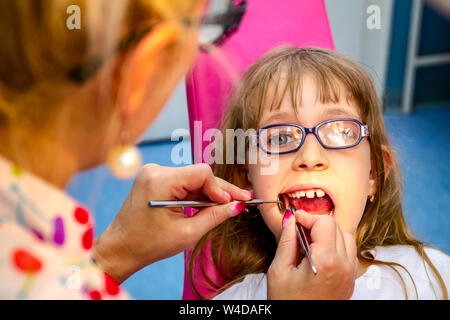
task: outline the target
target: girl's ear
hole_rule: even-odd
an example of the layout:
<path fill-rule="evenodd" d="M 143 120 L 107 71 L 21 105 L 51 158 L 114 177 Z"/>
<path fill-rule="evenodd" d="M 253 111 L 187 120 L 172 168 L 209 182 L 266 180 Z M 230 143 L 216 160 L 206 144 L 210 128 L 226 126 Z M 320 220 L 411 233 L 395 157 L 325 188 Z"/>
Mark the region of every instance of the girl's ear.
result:
<path fill-rule="evenodd" d="M 390 148 L 384 145 L 381 146 L 383 160 L 384 170 L 384 179 L 386 180 L 389 175 L 390 171 L 392 167 L 393 163 L 392 153 Z M 374 168 L 375 168 L 375 166 L 372 158 L 372 160 L 370 173 L 369 188 L 369 195 L 373 195 L 376 193 L 377 185 L 376 180 L 377 182 L 377 173 Z"/>

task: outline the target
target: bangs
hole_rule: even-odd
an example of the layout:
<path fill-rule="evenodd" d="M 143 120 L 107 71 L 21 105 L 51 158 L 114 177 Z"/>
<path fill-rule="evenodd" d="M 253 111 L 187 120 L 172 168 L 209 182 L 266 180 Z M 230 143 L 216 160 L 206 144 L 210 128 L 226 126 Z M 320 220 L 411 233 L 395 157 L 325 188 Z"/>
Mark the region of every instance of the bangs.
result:
<path fill-rule="evenodd" d="M 284 68 L 273 74 L 270 82 L 264 90 L 265 98 L 271 100 L 265 100 L 265 104 L 260 108 L 260 118 L 265 110 L 276 111 L 280 109 L 283 100 L 288 95 L 294 112 L 297 114 L 299 106 L 302 106 L 303 86 L 303 81 L 305 76 L 311 77 L 315 83 L 316 89 L 315 103 L 319 102 L 323 104 L 330 103 L 338 104 L 342 97 L 342 81 L 334 75 L 325 76 L 320 70 L 305 68 L 298 69 L 300 68 Z M 352 99 L 352 95 L 350 94 L 345 97 L 348 101 Z M 346 92 L 351 91 L 346 88 Z"/>
<path fill-rule="evenodd" d="M 243 107 L 253 114 L 252 120 L 245 127 L 258 127 L 264 112 L 280 110 L 283 99 L 288 95 L 293 109 L 297 117 L 299 108 L 302 104 L 303 88 L 303 81 L 305 76 L 311 77 L 316 87 L 315 103 L 325 104 L 330 103 L 337 104 L 345 100 L 349 105 L 352 101 L 357 105 L 363 121 L 365 118 L 367 102 L 367 93 L 372 88 L 371 81 L 364 72 L 357 64 L 337 53 L 323 49 L 303 49 L 293 48 L 287 51 L 285 46 L 281 51 L 275 50 L 265 56 L 249 70 L 247 81 L 249 81 L 247 89 L 249 89 L 247 102 L 254 107 Z"/>

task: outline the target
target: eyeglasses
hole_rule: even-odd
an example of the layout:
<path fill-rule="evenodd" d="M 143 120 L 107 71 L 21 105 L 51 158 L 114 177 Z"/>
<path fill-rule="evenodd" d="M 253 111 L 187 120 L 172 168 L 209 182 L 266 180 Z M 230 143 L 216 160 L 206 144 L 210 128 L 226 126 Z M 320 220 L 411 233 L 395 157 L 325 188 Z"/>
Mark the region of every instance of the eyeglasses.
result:
<path fill-rule="evenodd" d="M 201 50 L 208 51 L 212 48 L 222 45 L 233 33 L 237 31 L 247 8 L 247 0 L 210 0 L 208 6 L 207 12 L 201 17 L 194 17 L 184 18 L 180 20 L 186 27 L 199 26 L 199 46 Z M 83 83 L 99 70 L 108 57 L 102 57 L 91 61 L 83 65 L 75 67 L 68 73 L 68 77 L 73 81 L 79 83 Z M 152 23 L 132 32 L 120 42 L 116 49 L 112 51 L 109 57 L 113 56 L 118 53 L 123 52 L 135 45 L 146 36 L 157 23 Z"/>
<path fill-rule="evenodd" d="M 369 137 L 369 130 L 368 126 L 363 124 L 356 119 L 344 118 L 338 118 L 325 121 L 312 128 L 306 128 L 296 124 L 284 123 L 271 125 L 260 129 L 257 134 L 257 142 L 259 147 L 268 154 L 285 154 L 295 152 L 300 149 L 304 142 L 308 133 L 313 133 L 321 145 L 327 149 L 344 149 L 351 148 L 359 144 L 364 137 Z"/>
<path fill-rule="evenodd" d="M 212 47 L 217 47 L 222 45 L 231 35 L 237 31 L 244 15 L 247 9 L 247 0 L 233 0 L 229 1 L 219 0 L 209 0 L 208 5 L 208 9 L 204 16 L 200 19 L 199 38 L 199 45 L 201 50 L 207 51 Z"/>

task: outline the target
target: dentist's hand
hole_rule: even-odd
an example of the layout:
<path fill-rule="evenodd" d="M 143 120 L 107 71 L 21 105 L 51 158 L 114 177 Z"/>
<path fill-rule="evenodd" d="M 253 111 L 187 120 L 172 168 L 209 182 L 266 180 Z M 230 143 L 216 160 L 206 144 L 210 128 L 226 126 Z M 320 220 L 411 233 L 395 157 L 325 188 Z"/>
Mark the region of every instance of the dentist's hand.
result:
<path fill-rule="evenodd" d="M 143 167 L 138 173 L 131 190 L 122 207 L 111 224 L 96 241 L 94 257 L 98 266 L 121 283 L 133 273 L 154 262 L 174 255 L 193 245 L 207 232 L 227 219 L 241 213 L 245 207 L 245 203 L 235 201 L 231 199 L 251 200 L 251 193 L 214 176 L 210 167 L 206 164 L 201 164 L 175 168 L 151 164 Z M 192 217 L 186 216 L 180 208 L 149 208 L 147 203 L 151 200 L 200 200 L 209 199 L 224 205 L 203 208 Z"/>
<path fill-rule="evenodd" d="M 335 219 L 326 215 L 312 215 L 302 211 L 297 211 L 294 217 L 284 217 L 283 227 L 276 254 L 267 274 L 268 288 L 268 299 L 348 299 L 352 296 L 358 267 L 358 261 L 356 257 L 356 245 L 353 234 L 342 232 Z M 305 256 L 297 266 L 297 261 L 299 253 L 299 244 L 295 229 L 296 220 L 311 232 L 311 256 L 317 270 L 317 275 L 313 274 L 309 261 Z"/>

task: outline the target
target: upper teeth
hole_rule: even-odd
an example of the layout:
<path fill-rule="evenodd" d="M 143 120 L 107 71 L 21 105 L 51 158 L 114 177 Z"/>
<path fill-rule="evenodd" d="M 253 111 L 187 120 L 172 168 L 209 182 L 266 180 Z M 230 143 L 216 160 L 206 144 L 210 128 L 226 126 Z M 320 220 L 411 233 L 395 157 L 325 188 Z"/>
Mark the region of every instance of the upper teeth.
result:
<path fill-rule="evenodd" d="M 291 193 L 288 193 L 288 196 L 294 198 L 298 198 L 302 197 L 313 198 L 316 196 L 318 197 L 322 197 L 326 194 L 325 193 L 323 190 L 319 189 L 312 189 L 308 190 L 303 190 Z"/>

